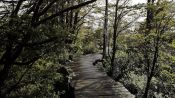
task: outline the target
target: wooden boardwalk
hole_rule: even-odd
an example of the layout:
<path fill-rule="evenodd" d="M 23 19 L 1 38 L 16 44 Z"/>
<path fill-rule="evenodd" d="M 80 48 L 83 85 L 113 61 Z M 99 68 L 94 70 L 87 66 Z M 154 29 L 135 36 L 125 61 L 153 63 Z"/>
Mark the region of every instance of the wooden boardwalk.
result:
<path fill-rule="evenodd" d="M 101 55 L 97 54 L 88 54 L 90 55 L 81 56 L 79 60 L 77 65 L 73 65 L 75 66 L 72 68 L 75 73 L 76 76 L 74 77 L 72 82 L 71 83 L 72 86 L 75 87 L 75 97 L 78 98 L 134 98 L 134 94 L 133 96 L 121 83 L 117 82 L 116 82 L 109 77 L 103 72 L 99 71 L 92 63 L 97 59 L 101 58 Z"/>

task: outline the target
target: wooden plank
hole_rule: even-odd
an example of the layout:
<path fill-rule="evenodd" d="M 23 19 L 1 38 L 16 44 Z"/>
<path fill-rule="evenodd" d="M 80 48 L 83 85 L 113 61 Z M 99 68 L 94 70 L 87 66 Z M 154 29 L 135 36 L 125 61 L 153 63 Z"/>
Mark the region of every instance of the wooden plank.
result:
<path fill-rule="evenodd" d="M 130 93 L 121 83 L 117 82 L 116 82 L 105 74 L 105 73 L 100 71 L 92 64 L 96 59 L 100 59 L 101 57 L 101 55 L 97 54 L 91 54 L 89 55 L 81 56 L 78 62 L 76 68 L 75 66 L 71 68 L 74 70 L 76 76 L 74 77 L 72 83 L 71 81 L 71 85 L 75 88 L 75 97 L 78 98 L 135 98 L 135 96 Z"/>

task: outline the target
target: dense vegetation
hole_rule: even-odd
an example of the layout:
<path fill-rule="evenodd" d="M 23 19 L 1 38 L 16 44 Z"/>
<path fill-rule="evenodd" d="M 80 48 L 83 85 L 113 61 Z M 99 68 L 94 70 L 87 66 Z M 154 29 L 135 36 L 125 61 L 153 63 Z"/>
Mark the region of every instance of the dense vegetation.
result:
<path fill-rule="evenodd" d="M 103 57 L 101 61 L 103 62 L 97 65 L 104 71 L 115 80 L 123 83 L 128 90 L 139 98 L 150 98 L 154 97 L 159 98 L 175 98 L 175 33 L 174 29 L 175 25 L 175 21 L 174 17 L 175 13 L 175 2 L 168 0 L 147 0 L 146 4 L 131 5 L 131 0 L 114 0 L 110 2 L 107 0 L 1 0 L 0 3 L 0 81 L 0 98 L 22 97 L 37 98 L 44 98 L 42 97 L 52 98 L 58 96 L 65 98 L 72 98 L 73 94 L 73 89 L 69 83 L 73 73 L 68 64 L 73 60 L 80 55 L 94 53 L 102 53 Z"/>

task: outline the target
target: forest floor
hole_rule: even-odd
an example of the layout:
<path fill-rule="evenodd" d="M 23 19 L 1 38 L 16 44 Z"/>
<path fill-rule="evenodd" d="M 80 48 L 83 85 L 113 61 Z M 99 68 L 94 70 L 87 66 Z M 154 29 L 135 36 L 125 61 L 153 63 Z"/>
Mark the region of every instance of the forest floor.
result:
<path fill-rule="evenodd" d="M 100 71 L 97 67 L 92 64 L 94 61 L 101 58 L 101 55 L 99 54 L 87 54 L 89 55 L 84 55 L 80 57 L 76 63 L 76 65 L 72 66 L 73 71 L 75 72 L 75 76 L 72 81 L 71 84 L 75 89 L 75 97 L 78 98 L 134 98 L 135 96 L 130 93 L 121 83 L 115 81 L 105 74 L 105 72 Z"/>

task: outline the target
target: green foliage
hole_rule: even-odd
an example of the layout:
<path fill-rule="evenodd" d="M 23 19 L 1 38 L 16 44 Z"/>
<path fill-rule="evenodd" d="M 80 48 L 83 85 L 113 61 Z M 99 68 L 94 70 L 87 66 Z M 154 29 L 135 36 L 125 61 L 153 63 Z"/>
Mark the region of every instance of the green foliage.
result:
<path fill-rule="evenodd" d="M 51 59 L 42 59 L 38 60 L 35 64 L 28 66 L 24 66 L 18 67 L 20 66 L 14 66 L 14 67 L 10 76 L 16 78 L 9 79 L 9 81 L 5 83 L 7 88 L 11 86 L 12 88 L 15 84 L 16 85 L 15 90 L 14 88 L 8 96 L 11 97 L 45 97 L 52 97 L 56 95 L 55 91 L 54 90 L 54 85 L 53 85 L 56 81 L 60 81 L 60 80 L 62 76 L 57 70 L 59 69 L 60 65 L 53 62 L 53 58 Z M 20 81 L 20 82 L 17 86 L 16 84 Z"/>
<path fill-rule="evenodd" d="M 90 31 L 90 27 L 83 27 L 79 33 L 78 38 L 75 45 L 78 49 L 76 50 L 79 50 L 80 53 L 87 54 L 94 53 L 98 51 L 99 43 L 99 38 L 100 40 L 99 36 L 100 37 L 98 34 L 102 32 L 95 32 L 91 30 Z"/>
<path fill-rule="evenodd" d="M 7 2 L 8 6 L 4 5 L 5 6 L 0 5 L 2 8 L 0 16 L 0 73 L 7 66 L 6 62 L 11 63 L 11 65 L 8 72 L 3 76 L 7 75 L 4 82 L 0 89 L 0 94 L 5 93 L 9 97 L 29 97 L 40 98 L 45 97 L 52 98 L 64 92 L 65 87 L 62 92 L 55 91 L 54 83 L 63 83 L 63 86 L 68 85 L 63 81 L 68 76 L 64 76 L 61 72 L 57 72 L 59 68 L 66 65 L 73 58 L 80 55 L 94 53 L 101 51 L 103 42 L 102 43 L 103 29 L 100 22 L 98 28 L 92 26 L 91 22 L 81 26 L 85 19 L 89 9 L 83 9 L 81 8 L 63 13 L 56 17 L 37 25 L 37 23 L 46 18 L 74 4 L 79 4 L 81 0 L 76 0 L 71 2 L 67 1 L 63 2 L 55 2 L 42 16 L 34 16 L 37 11 L 43 11 L 44 8 L 52 2 L 44 0 L 37 10 L 37 6 L 32 9 L 32 6 L 35 6 L 40 2 L 34 1 L 29 2 L 28 0 L 22 4 L 16 16 L 12 14 L 15 8 L 17 2 L 11 3 Z M 170 96 L 171 93 L 174 93 L 175 73 L 175 38 L 174 27 L 175 23 L 174 18 L 174 7 L 175 3 L 164 0 L 158 0 L 158 4 L 148 4 L 147 9 L 151 9 L 153 16 L 151 22 L 151 30 L 147 27 L 145 22 L 139 24 L 139 29 L 131 32 L 132 27 L 128 29 L 130 20 L 124 18 L 128 13 L 127 17 L 131 17 L 138 13 L 133 9 L 140 9 L 139 5 L 131 7 L 124 5 L 126 8 L 119 7 L 118 16 L 116 19 L 118 19 L 117 31 L 123 30 L 117 37 L 117 41 L 116 46 L 117 50 L 115 54 L 113 78 L 117 81 L 123 82 L 124 85 L 138 90 L 137 94 L 142 94 L 144 90 L 147 78 L 150 74 L 153 63 L 156 59 L 155 67 L 150 90 L 154 94 L 165 96 Z M 110 29 L 114 22 L 114 5 L 110 4 L 109 7 L 109 49 L 111 46 L 112 30 L 117 28 Z M 99 67 L 109 73 L 111 66 L 111 56 L 108 56 L 103 62 L 103 66 Z M 102 7 L 98 7 L 93 10 L 93 13 L 99 13 L 99 16 L 103 12 Z M 94 21 L 96 22 L 95 17 L 88 15 L 87 20 Z M 155 59 L 155 51 L 158 51 L 158 55 Z M 39 15 L 43 13 L 38 13 L 35 15 Z M 4 78 L 1 74 L 0 78 Z M 165 88 L 169 88 L 167 92 Z M 2 15 L 4 11 L 6 14 Z M 30 9 L 34 11 L 30 12 Z M 157 46 L 159 50 L 156 50 Z M 20 51 L 20 47 L 22 47 Z"/>
<path fill-rule="evenodd" d="M 23 46 L 23 48 L 21 52 L 20 50 L 20 54 L 14 62 L 21 63 L 31 61 L 30 63 L 28 64 L 12 64 L 10 70 L 8 74 L 8 78 L 6 78 L 4 84 L 0 89 L 1 95 L 1 93 L 5 93 L 7 97 L 32 97 L 34 98 L 51 97 L 51 98 L 57 95 L 58 95 L 54 89 L 54 86 L 55 82 L 60 81 L 63 76 L 57 71 L 61 65 L 59 63 L 60 60 L 65 60 L 64 62 L 69 59 L 68 57 L 69 53 L 68 50 L 71 44 L 67 44 L 65 40 L 70 36 L 71 36 L 70 32 L 61 25 L 55 22 L 49 21 L 40 25 L 36 27 L 31 26 L 31 22 L 32 18 L 30 15 L 22 15 L 24 16 L 19 16 L 12 18 L 6 17 L 0 21 L 0 41 L 1 39 L 0 46 L 0 54 L 1 60 L 3 58 L 3 54 L 7 51 L 6 48 L 11 41 L 12 43 L 12 48 L 13 50 L 10 55 L 14 55 L 18 48 L 16 49 L 19 45 Z M 1 61 L 0 68 L 0 72 L 4 68 L 5 64 L 4 66 Z M 37 59 L 32 61 L 31 60 L 35 58 Z M 48 38 L 50 40 L 52 40 L 47 42 Z"/>

